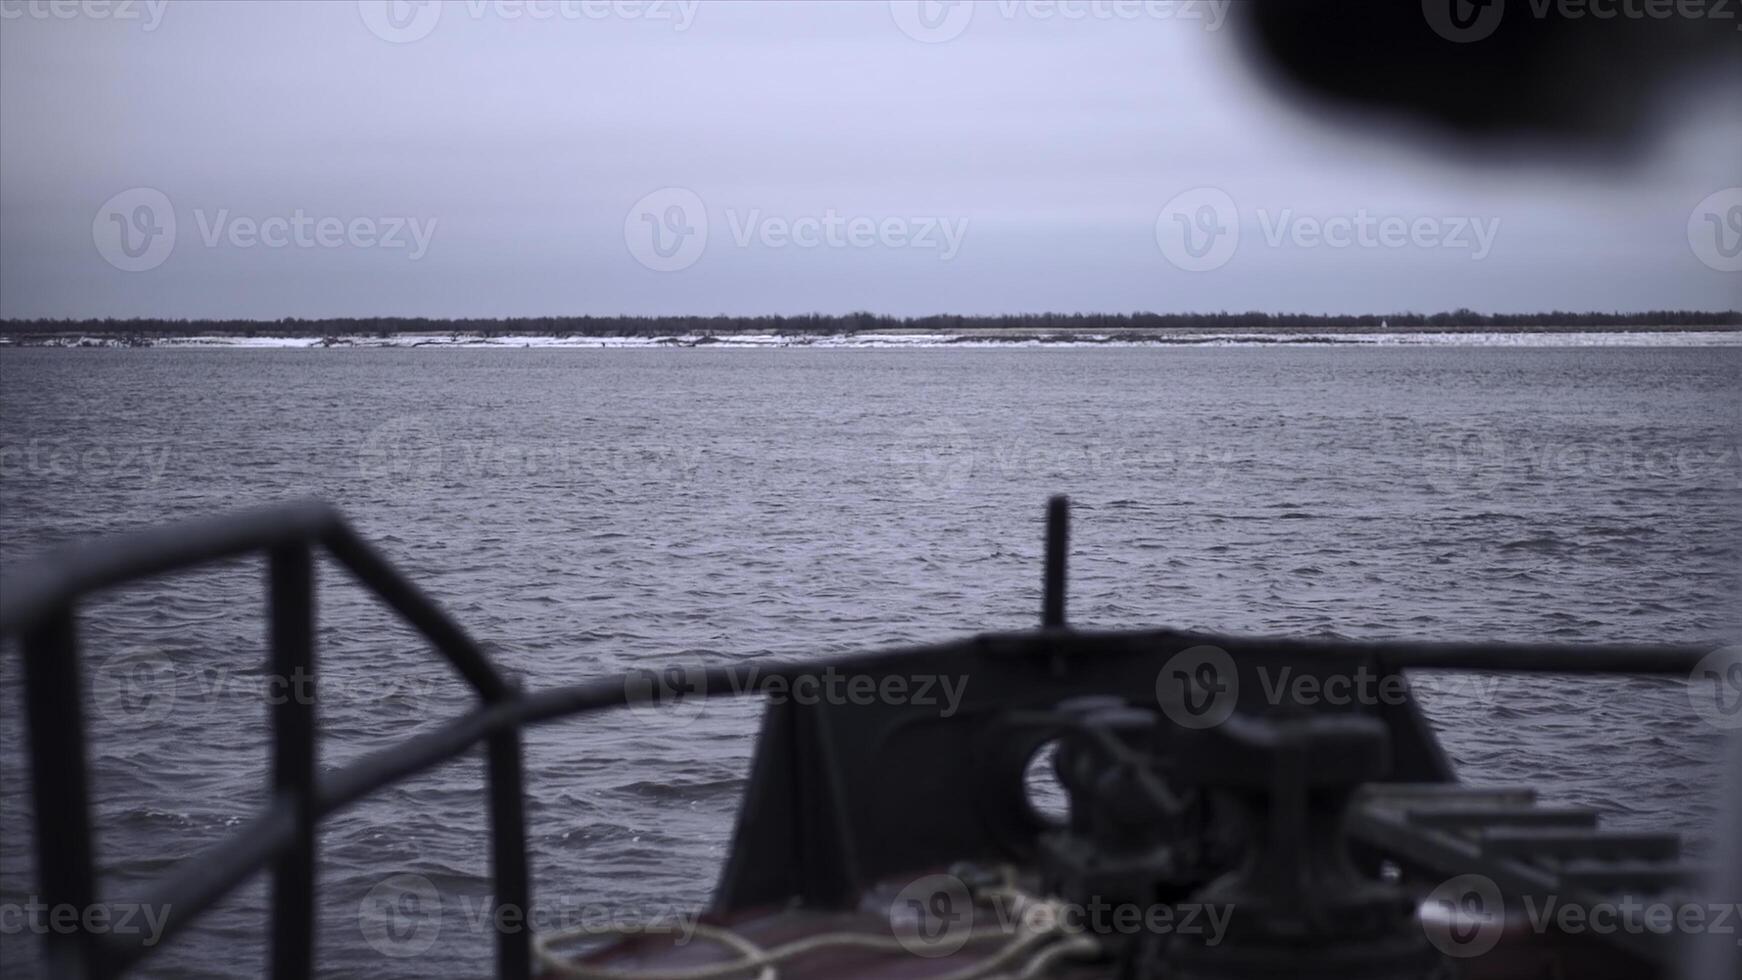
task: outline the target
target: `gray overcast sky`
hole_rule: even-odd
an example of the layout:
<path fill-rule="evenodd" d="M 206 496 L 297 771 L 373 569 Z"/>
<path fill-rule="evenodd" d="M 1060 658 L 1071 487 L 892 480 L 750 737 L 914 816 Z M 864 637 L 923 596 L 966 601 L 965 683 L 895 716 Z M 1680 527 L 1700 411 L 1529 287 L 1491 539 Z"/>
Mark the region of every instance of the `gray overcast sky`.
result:
<path fill-rule="evenodd" d="M 899 3 L 641 4 L 458 2 L 450 4 L 174 2 L 118 8 L 0 0 L 0 316 L 447 316 L 644 313 L 958 312 L 1188 310 L 1346 311 L 1727 308 L 1738 304 L 1738 274 L 1694 244 L 1701 202 L 1741 182 L 1742 116 L 1709 85 L 1666 139 L 1633 169 L 1611 170 L 1554 161 L 1477 165 L 1300 115 L 1253 76 L 1217 9 L 1121 8 L 993 2 L 962 13 Z"/>

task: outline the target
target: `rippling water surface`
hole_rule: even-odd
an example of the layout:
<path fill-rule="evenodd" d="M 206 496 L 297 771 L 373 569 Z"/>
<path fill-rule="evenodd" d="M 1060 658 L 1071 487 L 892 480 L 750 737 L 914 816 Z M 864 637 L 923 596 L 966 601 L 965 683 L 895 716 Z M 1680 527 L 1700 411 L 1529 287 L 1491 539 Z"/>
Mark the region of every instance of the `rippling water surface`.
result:
<path fill-rule="evenodd" d="M 326 497 L 531 686 L 562 684 L 648 664 L 808 657 L 1031 624 L 1038 608 L 1039 516 L 1048 492 L 1075 499 L 1070 615 L 1078 624 L 1378 637 L 1708 641 L 1736 627 L 1741 349 L 1469 349 L 0 351 L 0 558 L 9 564 L 70 539 L 298 496 Z M 262 803 L 266 764 L 261 566 L 250 561 L 107 594 L 84 612 L 103 885 L 119 901 L 225 834 Z M 648 918 L 703 903 L 722 861 L 751 748 L 755 706 L 710 704 L 700 716 L 584 720 L 529 733 L 529 839 L 542 916 L 574 924 L 607 902 Z M 1604 806 L 1620 825 L 1703 829 L 1716 741 L 1678 682 L 1505 679 L 1430 690 L 1428 708 L 1467 780 L 1549 782 L 1556 799 Z M 321 969 L 334 976 L 473 976 L 489 972 L 490 933 L 477 916 L 489 890 L 481 764 L 475 754 L 336 816 L 321 829 Z M 321 565 L 322 767 L 336 766 L 463 712 L 470 699 L 452 674 L 330 565 Z M 264 888 L 256 881 L 161 952 L 147 975 L 198 977 L 258 974 L 264 967 Z M 0 899 L 22 903 L 33 889 L 17 661 L 0 657 Z M 358 910 L 396 874 L 420 874 L 435 886 L 439 913 L 408 941 Z M 28 950 L 5 935 L 9 976 Z"/>

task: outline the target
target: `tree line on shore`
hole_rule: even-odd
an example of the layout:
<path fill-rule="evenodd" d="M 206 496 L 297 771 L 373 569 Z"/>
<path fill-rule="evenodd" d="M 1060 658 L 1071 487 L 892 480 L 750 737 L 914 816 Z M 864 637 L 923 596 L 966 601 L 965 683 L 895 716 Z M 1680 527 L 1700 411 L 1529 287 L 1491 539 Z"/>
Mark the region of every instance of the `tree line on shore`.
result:
<path fill-rule="evenodd" d="M 373 336 L 453 334 L 610 337 L 736 334 L 837 335 L 867 332 L 962 333 L 982 331 L 1055 331 L 1069 333 L 1144 331 L 1308 331 L 1316 329 L 1497 330 L 1686 328 L 1742 326 L 1742 311 L 1551 312 L 1484 314 L 1463 308 L 1452 312 L 1330 315 L 1251 312 L 1185 313 L 1051 313 L 898 317 L 865 312 L 787 316 L 570 316 L 495 318 L 350 317 L 311 319 L 0 319 L 0 334 L 51 334 L 207 336 Z"/>

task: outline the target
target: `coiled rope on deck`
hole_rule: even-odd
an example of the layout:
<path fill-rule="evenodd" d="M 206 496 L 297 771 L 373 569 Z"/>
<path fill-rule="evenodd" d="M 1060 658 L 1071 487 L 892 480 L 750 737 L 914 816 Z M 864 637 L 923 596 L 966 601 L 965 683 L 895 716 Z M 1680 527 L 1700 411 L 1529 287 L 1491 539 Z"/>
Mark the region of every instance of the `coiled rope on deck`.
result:
<path fill-rule="evenodd" d="M 579 980 L 712 980 L 752 970 L 761 970 L 757 980 L 777 980 L 777 965 L 796 957 L 826 949 L 854 949 L 912 953 L 909 943 L 897 937 L 849 932 L 823 933 L 766 950 L 728 928 L 694 924 L 694 934 L 734 949 L 738 957 L 722 962 L 675 969 L 615 969 L 578 962 L 555 951 L 554 947 L 573 939 L 597 936 L 597 932 L 585 926 L 534 936 L 534 949 L 542 967 L 554 975 Z M 1004 885 L 976 892 L 976 899 L 1009 898 L 1016 913 L 1016 928 L 1007 931 L 1001 927 L 973 930 L 964 941 L 963 948 L 1003 937 L 1006 944 L 985 958 L 931 980 L 982 980 L 995 974 L 1036 946 L 1042 946 L 1017 974 L 1023 980 L 1041 976 L 1063 958 L 1091 956 L 1101 951 L 1098 941 L 1064 924 L 1063 903 L 1020 891 L 1007 871 Z M 620 935 L 648 933 L 650 929 L 612 929 Z M 1031 908 L 1042 913 L 1032 917 L 1027 914 Z M 676 932 L 677 927 L 651 931 Z M 1044 945 L 1062 936 L 1064 941 Z"/>

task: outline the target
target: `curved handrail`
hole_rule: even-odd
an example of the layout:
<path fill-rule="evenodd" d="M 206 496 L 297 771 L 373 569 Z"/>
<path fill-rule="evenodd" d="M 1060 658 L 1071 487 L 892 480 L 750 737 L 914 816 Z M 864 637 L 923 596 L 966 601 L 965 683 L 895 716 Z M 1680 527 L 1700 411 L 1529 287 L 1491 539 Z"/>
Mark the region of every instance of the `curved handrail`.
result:
<path fill-rule="evenodd" d="M 209 562 L 236 557 L 289 543 L 316 540 L 344 525 L 338 510 L 320 500 L 300 500 L 157 526 L 68 545 L 46 553 L 0 576 L 0 633 L 12 633 L 90 593 L 126 582 Z"/>
<path fill-rule="evenodd" d="M 432 644 L 478 694 L 485 706 L 435 732 L 441 753 L 391 751 L 319 783 L 314 764 L 315 724 L 312 699 L 287 698 L 272 708 L 274 735 L 273 798 L 246 830 L 197 861 L 184 861 L 168 879 L 160 906 L 171 909 L 160 942 L 258 870 L 274 866 L 273 960 L 275 977 L 304 980 L 312 970 L 315 824 L 327 811 L 484 740 L 488 745 L 495 893 L 504 905 L 526 908 L 529 883 L 525 861 L 523 779 L 517 714 L 520 695 L 463 629 L 348 526 L 337 510 L 321 501 L 296 501 L 154 528 L 55 550 L 0 578 L 0 633 L 22 638 L 41 897 L 48 906 L 91 907 L 96 896 L 75 604 L 88 594 L 126 582 L 263 551 L 268 557 L 269 628 L 273 671 L 280 676 L 315 675 L 312 552 L 322 549 Z M 46 937 L 51 974 L 103 978 L 118 975 L 151 948 L 80 930 Z M 499 933 L 498 972 L 503 977 L 527 978 L 531 967 L 529 938 L 524 931 Z"/>
<path fill-rule="evenodd" d="M 318 544 L 411 625 L 430 640 L 483 698 L 496 701 L 508 695 L 510 686 L 464 631 L 350 527 L 336 508 L 320 500 L 299 500 L 154 527 L 72 545 L 48 553 L 0 577 L 0 634 L 19 632 L 88 594 L 132 581 L 288 545 Z"/>

